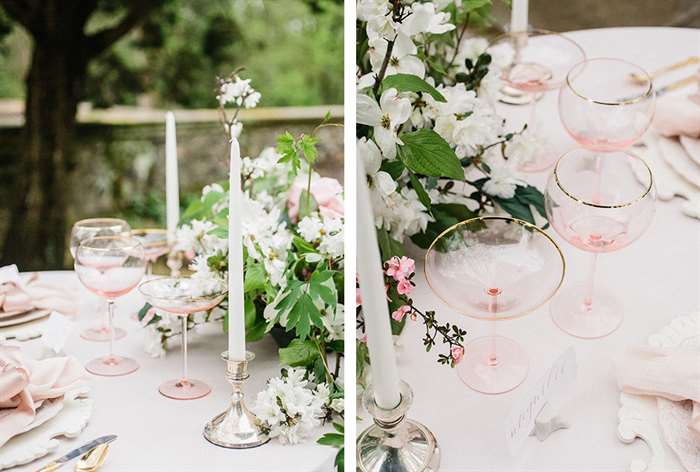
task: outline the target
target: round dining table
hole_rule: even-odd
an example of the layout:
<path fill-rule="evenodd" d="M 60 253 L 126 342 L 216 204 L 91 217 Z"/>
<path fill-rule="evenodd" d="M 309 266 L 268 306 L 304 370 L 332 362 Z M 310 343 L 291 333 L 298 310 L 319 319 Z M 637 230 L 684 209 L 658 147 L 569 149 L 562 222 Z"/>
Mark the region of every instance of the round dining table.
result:
<path fill-rule="evenodd" d="M 125 337 L 114 342 L 114 352 L 137 360 L 140 366 L 133 374 L 115 377 L 100 377 L 88 373 L 89 398 L 93 399 L 93 412 L 85 429 L 74 439 L 61 438 L 60 444 L 48 455 L 23 466 L 10 469 L 19 472 L 35 471 L 42 465 L 100 436 L 114 434 L 119 437 L 110 447 L 107 459 L 100 472 L 196 472 L 213 471 L 280 472 L 333 472 L 336 449 L 318 444 L 314 440 L 333 428 L 327 425 L 314 431 L 313 436 L 298 444 L 285 446 L 275 439 L 258 448 L 234 450 L 213 445 L 202 436 L 204 425 L 227 407 L 232 390 L 225 378 L 225 366 L 219 355 L 226 349 L 227 338 L 220 325 L 211 323 L 204 329 L 189 335 L 189 375 L 210 384 L 212 391 L 207 396 L 193 400 L 173 400 L 159 394 L 158 387 L 163 381 L 179 377 L 182 369 L 179 336 L 171 338 L 167 354 L 162 358 L 151 358 L 144 350 L 144 330 L 133 317 L 144 304 L 144 298 L 135 290 L 116 301 L 115 324 L 128 332 Z M 63 352 L 84 363 L 107 353 L 108 343 L 83 340 L 79 332 L 103 320 L 104 303 L 84 289 L 73 271 L 51 271 L 38 273 L 42 282 L 74 291 L 79 311 Z M 269 335 L 262 340 L 246 347 L 257 355 L 249 367 L 251 378 L 244 384 L 247 406 L 251 406 L 269 378 L 281 375 L 276 345 Z M 27 355 L 40 356 L 46 349 L 40 338 L 25 342 L 8 341 L 20 346 Z M 0 328 L 0 337 L 20 328 Z M 41 332 L 41 323 L 31 329 Z M 73 470 L 74 464 L 68 464 L 64 470 Z"/>
<path fill-rule="evenodd" d="M 399 339 L 397 353 L 400 376 L 414 388 L 414 403 L 407 415 L 431 428 L 441 448 L 441 472 L 627 472 L 634 461 L 649 461 L 650 451 L 642 440 L 625 445 L 617 436 L 620 395 L 613 360 L 627 347 L 646 343 L 649 336 L 665 327 L 676 317 L 689 314 L 700 307 L 700 221 L 681 214 L 682 199 L 667 202 L 658 201 L 654 221 L 643 236 L 627 248 L 599 256 L 596 282 L 614 290 L 624 305 L 624 320 L 620 328 L 607 337 L 593 340 L 577 339 L 563 332 L 552 322 L 547 304 L 519 319 L 496 322 L 498 333 L 518 341 L 529 354 L 530 368 L 527 380 L 513 391 L 499 395 L 483 395 L 467 388 L 453 369 L 436 364 L 437 352 L 426 353 L 422 341 L 426 331 L 420 323 L 409 321 Z M 700 30 L 662 27 L 636 27 L 583 30 L 564 33 L 582 46 L 588 57 L 619 57 L 637 64 L 650 71 L 700 54 Z M 555 360 L 570 347 L 574 348 L 577 364 L 577 374 L 572 394 L 558 414 L 570 427 L 553 432 L 544 442 L 531 435 L 514 454 L 509 451 L 505 432 L 506 422 L 514 407 L 535 386 Z M 439 321 L 456 323 L 468 331 L 467 341 L 490 333 L 490 322 L 469 318 L 448 307 L 428 288 L 423 271 L 424 251 L 414 247 L 409 250 L 417 261 L 413 301 L 421 310 L 436 310 Z M 560 124 L 556 91 L 547 94 L 539 106 L 540 128 L 561 153 L 575 146 Z M 564 285 L 584 280 L 589 266 L 589 254 L 575 248 L 561 238 L 550 228 L 548 232 L 563 251 L 567 265 Z M 498 110 L 516 129 L 528 116 L 528 106 L 499 105 Z M 672 451 L 666 447 L 665 463 L 658 471 L 679 472 L 684 470 Z M 656 80 L 657 87 L 696 73 L 696 69 L 686 68 Z M 524 175 L 527 181 L 542 190 L 549 174 L 545 172 Z M 358 435 L 369 424 L 369 414 L 359 409 Z M 687 88 L 672 93 L 688 94 L 693 89 Z"/>

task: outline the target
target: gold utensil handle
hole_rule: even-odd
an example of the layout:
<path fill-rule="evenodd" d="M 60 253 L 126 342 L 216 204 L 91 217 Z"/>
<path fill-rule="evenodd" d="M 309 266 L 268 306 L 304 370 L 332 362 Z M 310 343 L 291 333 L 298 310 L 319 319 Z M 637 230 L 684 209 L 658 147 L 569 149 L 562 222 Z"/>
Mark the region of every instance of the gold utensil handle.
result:
<path fill-rule="evenodd" d="M 691 76 L 681 79 L 668 85 L 662 87 L 657 90 L 657 95 L 662 95 L 670 91 L 682 88 L 693 84 L 694 83 L 698 82 L 698 78 L 695 76 Z"/>
<path fill-rule="evenodd" d="M 661 68 L 657 70 L 652 73 L 652 78 L 655 78 L 668 72 L 682 68 L 691 65 L 695 64 L 700 63 L 700 57 L 696 56 L 692 56 L 687 59 Z"/>
<path fill-rule="evenodd" d="M 38 472 L 52 472 L 60 468 L 63 464 L 55 462 L 52 462 L 47 464 L 37 471 Z"/>

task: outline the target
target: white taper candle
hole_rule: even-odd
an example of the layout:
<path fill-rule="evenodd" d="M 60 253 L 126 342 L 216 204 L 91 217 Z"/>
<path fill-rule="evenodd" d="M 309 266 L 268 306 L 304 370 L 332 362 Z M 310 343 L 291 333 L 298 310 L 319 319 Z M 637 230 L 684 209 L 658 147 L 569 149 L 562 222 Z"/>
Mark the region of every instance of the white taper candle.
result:
<path fill-rule="evenodd" d="M 528 27 L 528 0 L 512 0 L 511 22 L 510 27 L 510 32 L 523 32 L 527 31 Z"/>
<path fill-rule="evenodd" d="M 357 156 L 357 245 L 358 249 L 357 268 L 361 292 L 363 312 L 371 363 L 370 364 L 375 401 L 380 408 L 389 409 L 396 407 L 400 401 L 399 378 L 394 349 L 388 308 L 384 285 L 383 268 L 377 241 L 373 212 L 364 167 L 361 156 Z"/>
<path fill-rule="evenodd" d="M 245 338 L 244 289 L 244 275 L 242 225 L 243 203 L 243 196 L 241 186 L 241 162 L 239 144 L 236 138 L 232 136 L 230 142 L 230 167 L 229 190 L 229 224 L 228 281 L 229 285 L 228 298 L 228 350 L 230 359 L 239 360 L 245 360 L 246 353 Z"/>
<path fill-rule="evenodd" d="M 166 213 L 168 237 L 171 240 L 174 236 L 179 220 L 179 188 L 178 173 L 177 154 L 176 131 L 175 118 L 173 112 L 166 112 L 166 134 L 165 149 L 166 163 L 165 167 L 166 181 Z"/>

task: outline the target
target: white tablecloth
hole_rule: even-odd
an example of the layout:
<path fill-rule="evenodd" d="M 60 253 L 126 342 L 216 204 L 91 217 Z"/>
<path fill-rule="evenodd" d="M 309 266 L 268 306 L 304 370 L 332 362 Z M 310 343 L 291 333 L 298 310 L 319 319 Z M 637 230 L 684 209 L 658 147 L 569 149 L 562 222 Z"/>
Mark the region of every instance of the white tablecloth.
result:
<path fill-rule="evenodd" d="M 224 365 L 219 356 L 226 348 L 226 335 L 217 329 L 200 335 L 192 334 L 189 341 L 189 376 L 208 382 L 213 391 L 204 398 L 185 401 L 168 399 L 158 392 L 158 387 L 164 380 L 180 377 L 181 361 L 179 337 L 175 338 L 166 357 L 158 360 L 148 357 L 143 350 L 143 332 L 131 315 L 143 305 L 143 300 L 136 291 L 116 301 L 116 324 L 128 331 L 128 336 L 115 342 L 115 353 L 129 356 L 139 361 L 140 369 L 130 375 L 112 378 L 92 376 L 90 383 L 95 409 L 88 425 L 78 438 L 62 441 L 56 453 L 14 470 L 23 471 L 35 470 L 45 462 L 102 435 L 115 434 L 120 438 L 112 445 L 106 464 L 100 469 L 106 472 L 170 472 L 239 471 L 243 472 L 332 471 L 336 449 L 315 444 L 315 439 L 324 432 L 317 430 L 316 436 L 298 445 L 284 446 L 275 440 L 261 447 L 248 450 L 231 450 L 212 445 L 203 438 L 202 431 L 206 422 L 226 408 L 231 389 L 224 377 Z M 77 287 L 84 295 L 77 327 L 64 350 L 84 362 L 106 354 L 108 343 L 85 341 L 79 337 L 79 331 L 102 318 L 85 312 L 98 301 L 82 287 L 73 272 L 43 272 L 40 277 L 44 280 Z M 245 385 L 249 407 L 268 378 L 280 374 L 276 346 L 270 336 L 247 347 L 257 355 L 250 366 L 251 378 Z M 40 349 L 39 340 L 18 344 L 30 351 Z"/>
<path fill-rule="evenodd" d="M 425 353 L 422 344 L 422 325 L 409 322 L 401 340 L 399 362 L 400 376 L 414 388 L 414 404 L 408 415 L 425 424 L 435 433 L 442 450 L 442 471 L 457 472 L 622 472 L 633 459 L 648 457 L 645 445 L 639 440 L 633 445 L 624 445 L 616 437 L 619 390 L 616 384 L 611 358 L 627 346 L 636 343 L 645 343 L 648 336 L 668 324 L 671 319 L 700 306 L 700 222 L 681 215 L 680 200 L 658 203 L 655 219 L 646 234 L 626 249 L 599 257 L 597 282 L 614 288 L 624 302 L 625 320 L 614 334 L 599 340 L 579 340 L 560 331 L 550 319 L 548 304 L 524 318 L 499 323 L 499 332 L 521 342 L 530 355 L 530 373 L 525 383 L 510 393 L 496 396 L 481 395 L 465 387 L 453 370 L 436 364 L 436 353 Z M 578 358 L 578 376 L 570 429 L 556 432 L 543 443 L 531 436 L 517 457 L 509 457 L 504 438 L 504 421 L 515 399 L 541 377 L 545 370 L 563 350 L 573 344 Z M 700 53 L 700 30 L 657 28 L 612 28 L 573 32 L 569 35 L 582 46 L 589 57 L 621 57 L 651 70 Z M 423 275 L 422 261 L 418 263 L 414 301 L 422 309 L 436 309 L 440 320 L 458 323 L 469 332 L 468 340 L 489 333 L 488 323 L 467 318 L 450 309 L 431 292 Z M 588 266 L 588 254 L 574 248 L 549 230 L 564 251 L 568 268 L 565 283 L 584 279 Z M 543 101 L 541 113 L 554 134 L 563 133 L 556 108 L 556 92 Z M 526 117 L 527 107 L 504 107 L 507 117 Z M 667 472 L 683 471 L 669 449 Z M 694 70 L 687 68 L 679 73 L 659 80 L 660 84 L 671 82 L 676 77 L 690 75 Z M 546 175 L 540 174 L 527 178 L 542 190 Z M 358 433 L 368 425 L 367 413 L 359 411 L 364 420 L 358 427 Z"/>

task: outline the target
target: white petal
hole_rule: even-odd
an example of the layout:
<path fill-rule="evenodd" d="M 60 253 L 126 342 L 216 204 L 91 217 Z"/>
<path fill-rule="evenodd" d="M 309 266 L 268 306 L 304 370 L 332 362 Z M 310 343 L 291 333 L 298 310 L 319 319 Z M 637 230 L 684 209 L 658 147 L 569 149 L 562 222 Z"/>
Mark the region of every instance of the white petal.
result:
<path fill-rule="evenodd" d="M 381 110 L 376 101 L 367 95 L 359 94 L 357 96 L 356 108 L 357 114 L 357 123 L 372 126 L 377 126 L 380 122 Z"/>
<path fill-rule="evenodd" d="M 396 144 L 395 137 L 393 132 L 387 129 L 380 126 L 374 126 L 374 138 L 382 152 L 385 158 L 389 159 L 393 159 L 396 155 Z"/>

